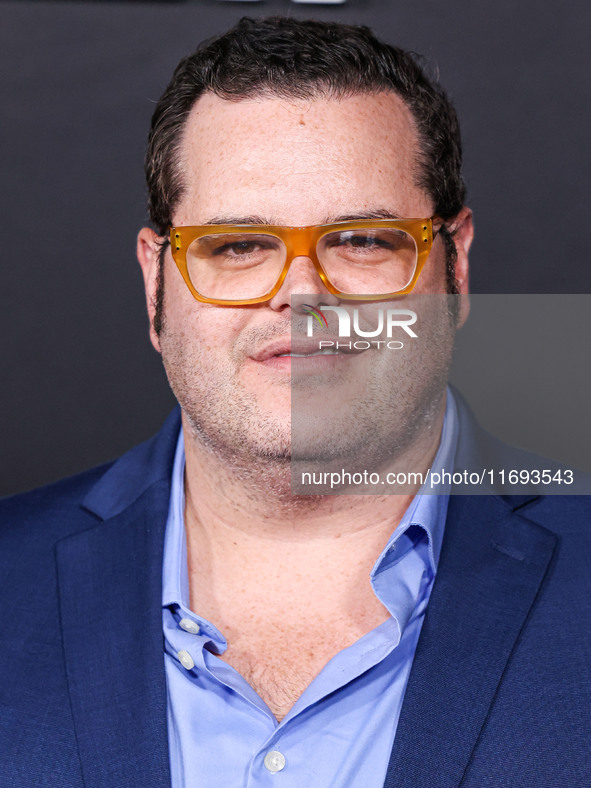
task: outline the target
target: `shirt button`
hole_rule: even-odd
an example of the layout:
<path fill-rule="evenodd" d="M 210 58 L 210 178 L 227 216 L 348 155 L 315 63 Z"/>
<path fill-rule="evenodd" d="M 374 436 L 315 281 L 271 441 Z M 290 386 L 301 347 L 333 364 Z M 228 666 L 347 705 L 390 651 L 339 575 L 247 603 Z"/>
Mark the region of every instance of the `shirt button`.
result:
<path fill-rule="evenodd" d="M 187 651 L 183 649 L 177 652 L 177 656 L 181 664 L 185 669 L 190 670 L 195 666 L 194 661 L 191 656 Z"/>
<path fill-rule="evenodd" d="M 284 769 L 287 761 L 281 752 L 274 750 L 269 752 L 265 755 L 264 764 L 268 771 L 272 773 L 276 773 Z"/>
<path fill-rule="evenodd" d="M 200 629 L 198 624 L 192 620 L 188 618 L 184 618 L 180 620 L 179 625 L 183 630 L 192 634 L 199 634 Z"/>

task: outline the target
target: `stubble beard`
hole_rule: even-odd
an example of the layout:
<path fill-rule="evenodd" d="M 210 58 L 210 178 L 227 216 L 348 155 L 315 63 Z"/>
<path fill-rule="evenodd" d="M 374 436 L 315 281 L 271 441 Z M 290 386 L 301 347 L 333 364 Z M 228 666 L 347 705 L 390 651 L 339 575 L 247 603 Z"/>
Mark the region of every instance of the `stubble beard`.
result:
<path fill-rule="evenodd" d="M 187 344 L 186 338 L 175 336 L 164 318 L 160 335 L 162 355 L 170 385 L 182 408 L 191 438 L 221 474 L 243 483 L 254 496 L 263 493 L 285 499 L 292 496 L 292 472 L 297 479 L 301 469 L 329 471 L 340 466 L 371 471 L 391 465 L 393 459 L 413 464 L 413 450 L 421 449 L 419 444 L 439 439 L 433 432 L 441 411 L 452 351 L 455 323 L 452 310 L 441 311 L 430 331 L 428 359 L 411 355 L 398 367 L 386 368 L 391 356 L 402 351 L 368 351 L 364 366 L 353 373 L 362 396 L 351 399 L 351 380 L 332 389 L 330 381 L 315 388 L 314 380 L 304 382 L 303 399 L 295 380 L 290 391 L 294 399 L 292 430 L 292 414 L 272 415 L 264 411 L 255 393 L 245 390 L 240 380 L 240 372 L 249 350 L 288 332 L 289 327 L 247 330 L 239 337 L 231 353 L 224 358 L 205 349 L 205 343 Z M 379 369 L 379 374 L 367 374 L 367 363 Z M 335 407 L 335 391 L 341 398 L 341 407 Z M 404 467 L 405 471 L 419 470 L 414 467 Z"/>
<path fill-rule="evenodd" d="M 297 376 L 292 382 L 292 468 L 294 487 L 298 492 L 304 490 L 301 481 L 304 472 L 320 476 L 345 470 L 351 474 L 397 471 L 408 473 L 425 471 L 439 442 L 446 387 L 452 357 L 457 318 L 457 300 L 451 296 L 427 296 L 416 298 L 420 308 L 413 306 L 423 318 L 418 339 L 405 338 L 403 349 L 373 349 L 365 351 L 349 370 L 348 378 L 340 385 L 323 385 L 321 380 L 315 392 L 299 391 Z M 352 492 L 369 492 L 367 486 Z"/>
<path fill-rule="evenodd" d="M 245 389 L 240 382 L 240 369 L 246 358 L 242 348 L 244 341 L 227 357 L 214 356 L 197 343 L 188 350 L 186 341 L 176 336 L 170 329 L 164 314 L 160 336 L 162 357 L 169 383 L 182 409 L 186 425 L 191 433 L 187 437 L 194 442 L 203 456 L 220 469 L 220 473 L 231 474 L 235 480 L 247 483 L 253 492 L 261 488 L 281 490 L 289 487 L 291 451 L 290 414 L 283 420 L 263 412 L 255 394 Z M 251 337 L 250 342 L 258 340 Z"/>

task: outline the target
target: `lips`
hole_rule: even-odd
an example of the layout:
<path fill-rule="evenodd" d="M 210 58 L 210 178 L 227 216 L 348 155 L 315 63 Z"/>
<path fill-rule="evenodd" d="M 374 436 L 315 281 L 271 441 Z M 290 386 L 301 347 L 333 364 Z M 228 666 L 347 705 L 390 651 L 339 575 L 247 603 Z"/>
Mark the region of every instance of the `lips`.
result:
<path fill-rule="evenodd" d="M 307 341 L 301 338 L 294 339 L 290 338 L 280 338 L 263 346 L 250 356 L 254 361 L 263 362 L 273 358 L 283 357 L 300 358 L 324 355 L 358 355 L 366 351 L 363 349 L 356 349 L 350 340 L 334 336 L 323 335 L 320 341 L 334 343 L 329 347 L 319 348 L 319 338 Z M 351 343 L 351 348 L 347 347 Z"/>

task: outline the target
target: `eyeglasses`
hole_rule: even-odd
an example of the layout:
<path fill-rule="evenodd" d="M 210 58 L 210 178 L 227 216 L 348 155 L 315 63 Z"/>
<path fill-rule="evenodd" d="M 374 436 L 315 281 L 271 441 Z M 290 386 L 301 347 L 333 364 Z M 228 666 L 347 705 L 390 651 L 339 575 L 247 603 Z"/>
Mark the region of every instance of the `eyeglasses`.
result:
<path fill-rule="evenodd" d="M 367 220 L 301 227 L 290 227 L 259 225 L 218 225 L 170 227 L 170 238 L 172 256 L 192 295 L 199 301 L 219 305 L 245 305 L 266 302 L 277 294 L 295 257 L 304 256 L 310 259 L 326 289 L 333 294 L 360 301 L 380 299 L 409 293 L 413 289 L 430 252 L 434 237 L 444 222 L 437 217 L 427 219 Z"/>

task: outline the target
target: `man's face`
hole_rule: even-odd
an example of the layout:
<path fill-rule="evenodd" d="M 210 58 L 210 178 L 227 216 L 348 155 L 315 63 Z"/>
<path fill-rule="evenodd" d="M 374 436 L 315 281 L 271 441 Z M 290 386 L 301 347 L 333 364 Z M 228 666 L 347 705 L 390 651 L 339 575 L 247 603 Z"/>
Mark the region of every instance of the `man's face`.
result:
<path fill-rule="evenodd" d="M 431 217 L 434 203 L 416 184 L 418 169 L 417 134 L 412 116 L 401 100 L 391 92 L 339 99 L 287 100 L 276 97 L 228 102 L 208 93 L 199 99 L 186 122 L 180 155 L 186 189 L 172 219 L 176 226 L 230 223 L 305 226 L 387 213 L 399 217 Z M 152 342 L 162 355 L 170 383 L 182 407 L 186 426 L 201 443 L 228 460 L 244 465 L 290 458 L 291 387 L 289 358 L 268 355 L 269 347 L 285 352 L 284 341 L 291 339 L 291 294 L 317 294 L 314 303 L 338 304 L 338 299 L 328 294 L 308 257 L 295 258 L 279 293 L 267 303 L 243 307 L 219 307 L 198 302 L 192 297 L 167 250 L 164 265 L 164 325 L 159 337 L 152 330 Z M 445 256 L 442 241 L 437 239 L 416 286 L 415 293 L 446 293 Z M 150 319 L 154 311 L 158 250 L 150 230 L 141 232 L 137 251 L 144 271 Z M 468 215 L 463 217 L 457 273 L 461 293 L 467 289 L 467 249 L 471 235 Z M 340 362 L 337 357 L 316 358 L 297 363 L 318 366 L 334 376 Z M 391 367 L 384 355 L 377 368 L 388 389 Z M 404 396 L 421 400 L 430 385 L 418 390 L 415 382 Z M 350 428 L 352 445 L 356 439 L 355 430 Z M 365 404 L 372 413 L 372 401 Z"/>

